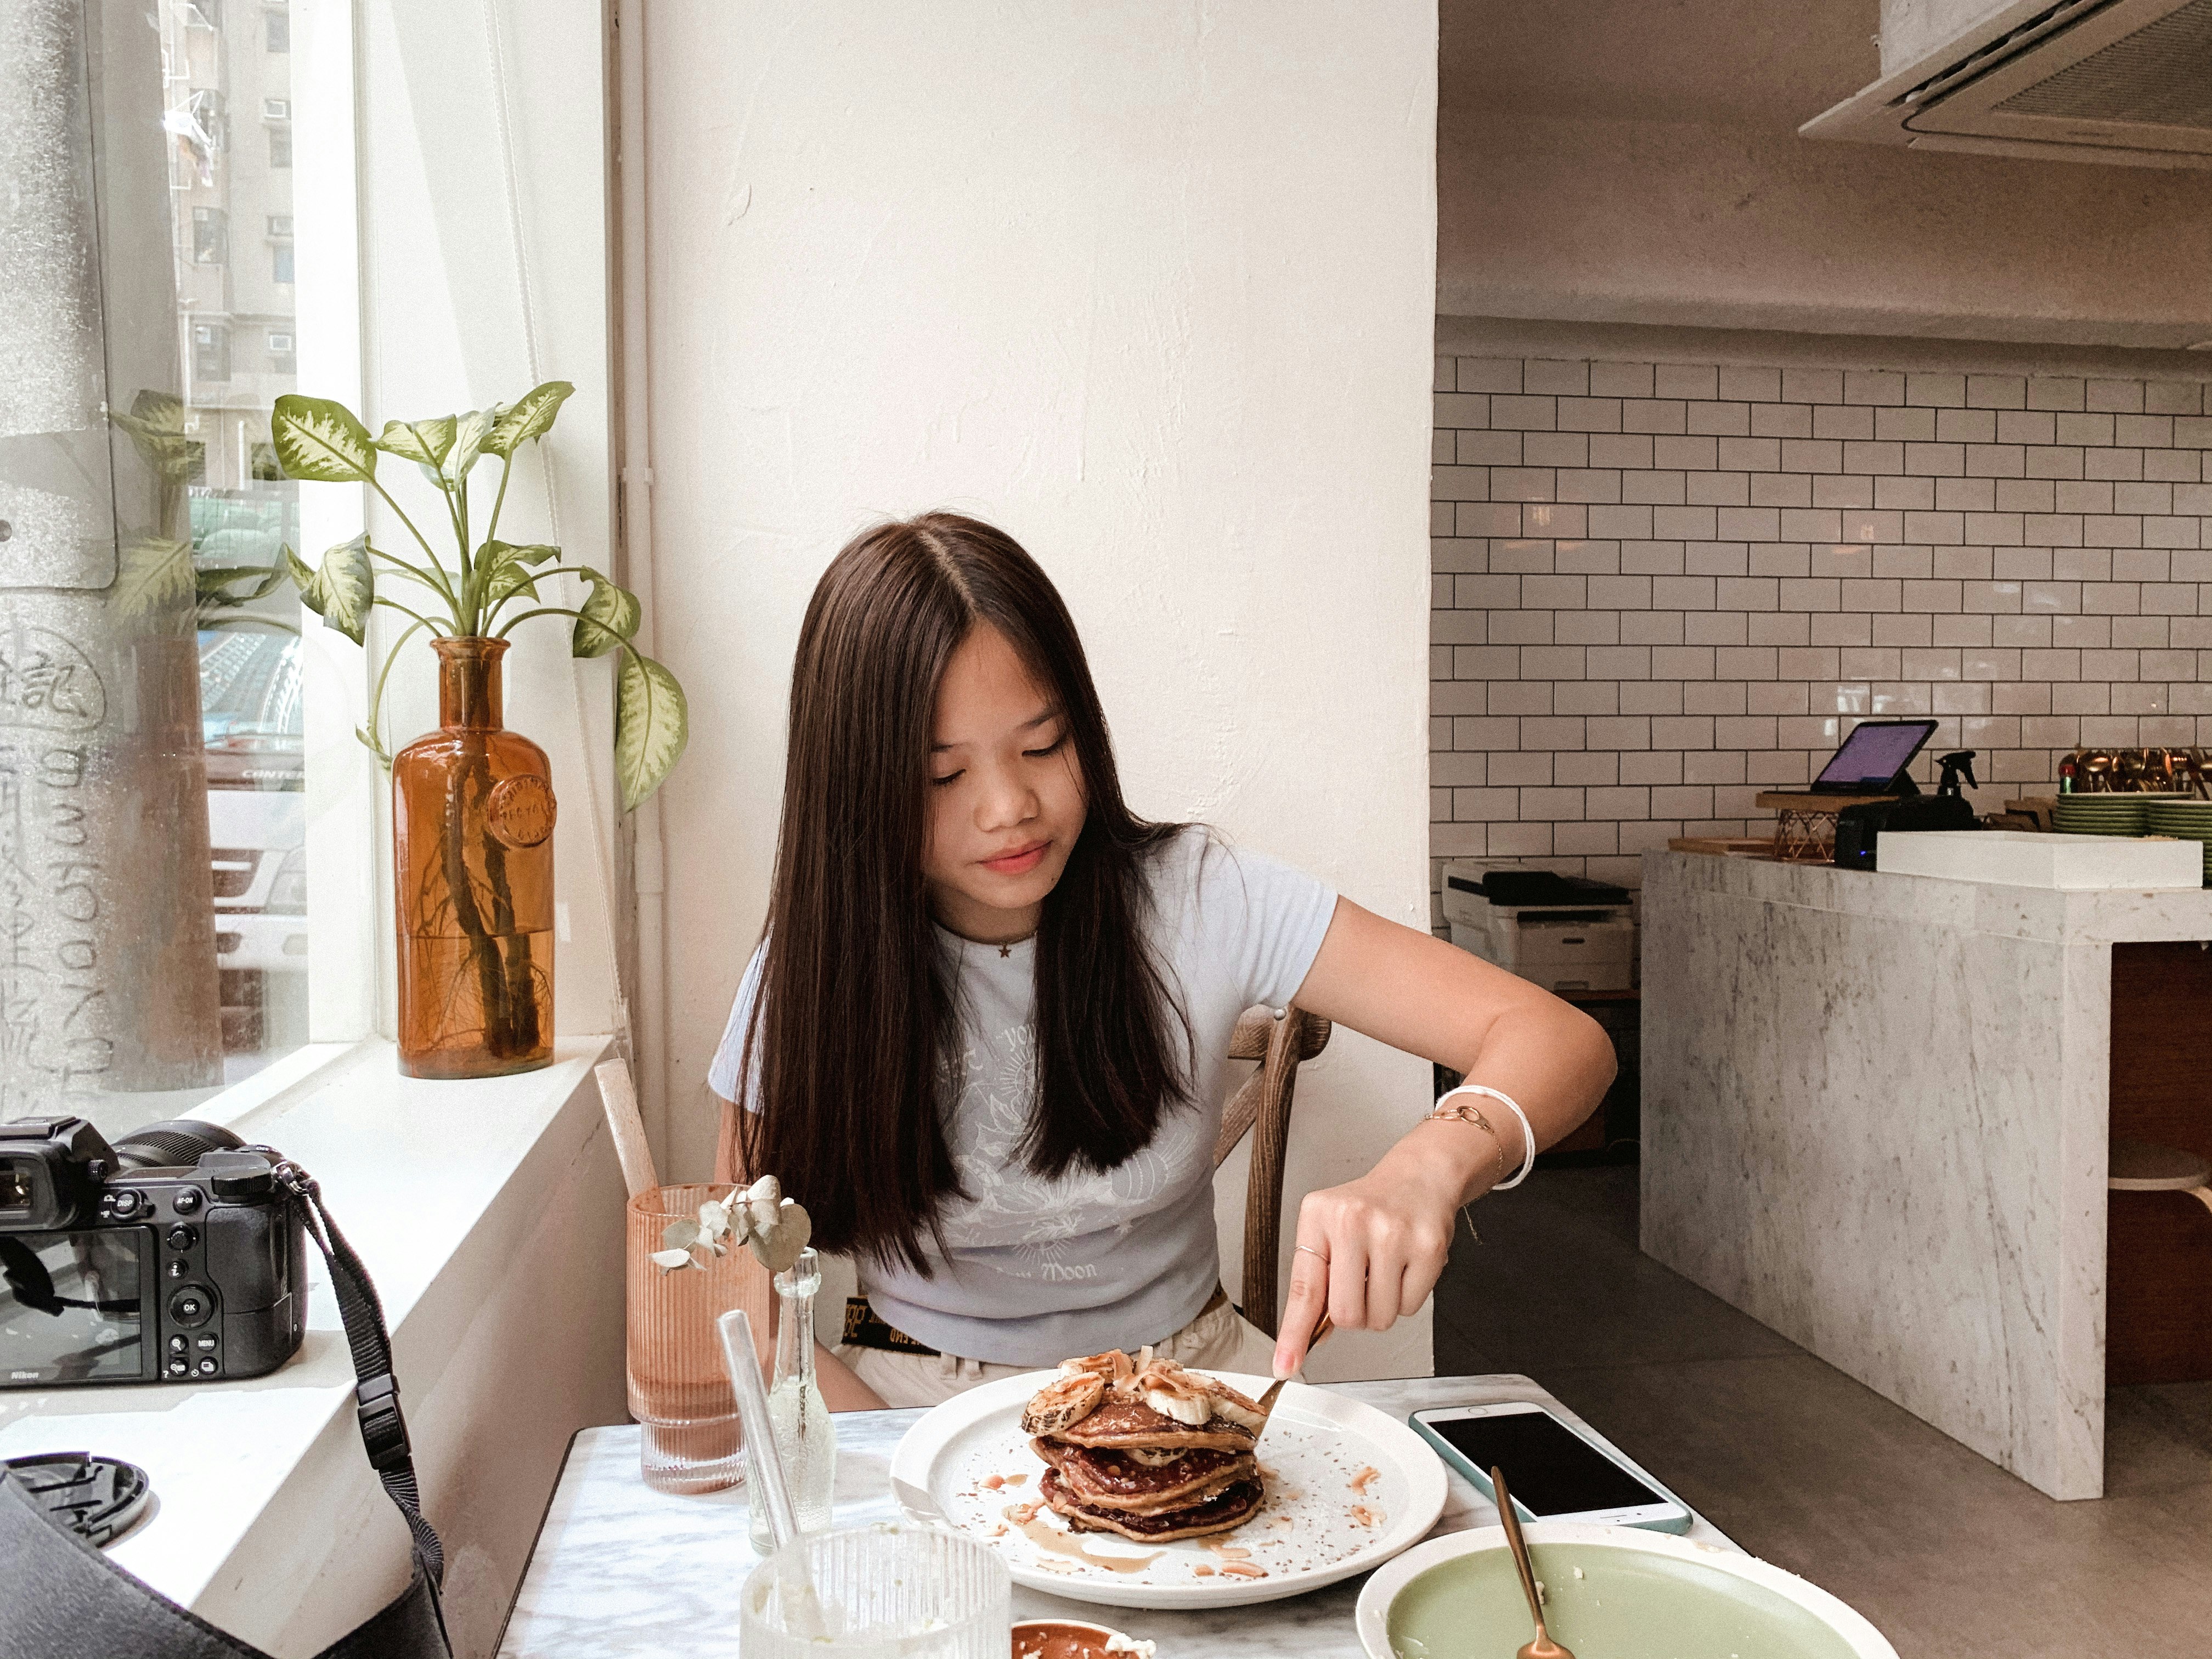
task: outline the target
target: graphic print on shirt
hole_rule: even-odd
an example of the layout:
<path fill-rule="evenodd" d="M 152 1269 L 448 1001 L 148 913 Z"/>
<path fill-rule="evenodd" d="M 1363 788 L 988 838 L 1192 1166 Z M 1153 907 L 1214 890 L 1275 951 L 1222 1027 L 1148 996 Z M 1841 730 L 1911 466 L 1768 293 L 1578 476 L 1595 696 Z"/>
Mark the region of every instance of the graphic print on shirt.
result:
<path fill-rule="evenodd" d="M 963 1051 L 941 1063 L 940 1089 L 953 1103 L 945 1132 L 959 1180 L 969 1198 L 947 1204 L 943 1215 L 947 1240 L 957 1249 L 1006 1249 L 1012 1258 L 994 1264 L 1012 1277 L 1051 1281 L 1088 1280 L 1099 1273 L 1096 1262 L 1082 1259 L 1091 1235 L 1122 1236 L 1170 1198 L 1172 1171 L 1207 1167 L 1194 1146 L 1206 1133 L 1201 1113 L 1166 1110 L 1152 1143 L 1109 1171 L 1074 1168 L 1055 1180 L 1030 1170 L 1021 1153 L 1035 1092 L 1036 1045 L 1033 1024 L 1024 1024 L 986 1036 L 969 1030 Z"/>

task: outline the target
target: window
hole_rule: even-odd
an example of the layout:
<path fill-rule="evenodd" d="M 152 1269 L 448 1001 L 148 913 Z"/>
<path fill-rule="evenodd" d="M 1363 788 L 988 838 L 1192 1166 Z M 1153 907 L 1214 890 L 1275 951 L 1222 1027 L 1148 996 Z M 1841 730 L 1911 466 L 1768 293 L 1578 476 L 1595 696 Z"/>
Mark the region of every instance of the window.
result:
<path fill-rule="evenodd" d="M 221 208 L 196 206 L 192 210 L 193 260 L 198 264 L 223 264 L 228 262 L 228 214 Z"/>
<path fill-rule="evenodd" d="M 99 234 L 88 260 L 36 264 L 5 300 L 34 315 L 94 319 L 62 372 L 100 391 L 113 419 L 113 475 L 86 473 L 72 512 L 100 529 L 101 568 L 78 581 L 64 613 L 8 591 L 11 566 L 0 563 L 0 605 L 36 621 L 0 642 L 0 670 L 39 684 L 42 724 L 0 722 L 0 831 L 49 837 L 12 855 L 14 867 L 81 871 L 67 890 L 18 884 L 4 900 L 13 955 L 0 1017 L 0 1121 L 50 1110 L 86 1115 L 112 1139 L 152 1120 L 174 1117 L 307 1042 L 311 936 L 337 925 L 367 959 L 371 920 L 318 890 L 304 794 L 307 714 L 317 695 L 303 669 L 300 601 L 288 583 L 258 591 L 286 545 L 313 554 L 357 530 L 342 492 L 329 489 L 302 520 L 301 486 L 284 477 L 268 438 L 271 402 L 296 386 L 299 347 L 352 330 L 329 294 L 309 293 L 323 336 L 303 337 L 296 315 L 293 179 L 227 146 L 222 82 L 267 120 L 271 167 L 294 166 L 289 10 L 205 0 L 149 0 L 104 9 L 106 84 L 88 120 L 66 53 L 11 82 L 10 128 L 31 136 L 0 155 L 0 197 L 41 174 L 70 182 L 24 198 L 33 234 Z M 319 125 L 301 131 L 300 187 L 349 202 L 351 165 L 310 151 Z M 45 451 L 0 446 L 0 493 L 56 487 Z M 313 258 L 309 271 L 345 268 L 353 255 L 349 217 L 314 221 Z M 231 224 L 265 227 L 267 254 L 233 245 Z M 350 121 L 343 76 L 313 105 Z M 185 715 L 181 732 L 161 725 L 164 708 Z M 173 682 L 197 667 L 196 697 Z M 166 171 L 167 191 L 137 188 Z"/>
<path fill-rule="evenodd" d="M 192 376 L 195 380 L 221 382 L 230 380 L 230 332 L 227 325 L 203 323 L 192 325 Z"/>

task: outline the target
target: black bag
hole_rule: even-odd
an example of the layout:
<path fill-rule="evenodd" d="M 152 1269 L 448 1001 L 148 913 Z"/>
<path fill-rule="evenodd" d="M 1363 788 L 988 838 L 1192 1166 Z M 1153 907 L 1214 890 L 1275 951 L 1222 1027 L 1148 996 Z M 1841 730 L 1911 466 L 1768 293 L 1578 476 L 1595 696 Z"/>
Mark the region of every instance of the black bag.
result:
<path fill-rule="evenodd" d="M 8 1614 L 0 1620 L 0 1659 L 269 1659 L 267 1655 L 200 1619 L 106 1558 L 96 1547 L 52 1522 L 12 1476 L 0 1472 L 0 1578 Z M 276 1176 L 301 1209 L 304 1224 L 328 1261 L 356 1372 L 359 1423 L 368 1459 L 411 1531 L 413 1572 L 407 1589 L 364 1624 L 322 1651 L 317 1659 L 452 1659 L 439 1594 L 443 1571 L 442 1546 L 422 1514 L 381 1307 L 364 1267 L 323 1207 L 317 1183 L 296 1165 L 263 1147 L 275 1165 Z"/>

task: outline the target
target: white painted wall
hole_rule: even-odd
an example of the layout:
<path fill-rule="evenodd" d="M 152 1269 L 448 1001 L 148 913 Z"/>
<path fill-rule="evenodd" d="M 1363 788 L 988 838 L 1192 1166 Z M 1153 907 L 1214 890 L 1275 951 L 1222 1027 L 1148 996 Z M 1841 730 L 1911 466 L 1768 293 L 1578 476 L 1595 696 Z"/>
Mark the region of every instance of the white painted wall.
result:
<path fill-rule="evenodd" d="M 688 686 L 692 749 L 668 787 L 672 1170 L 703 1172 L 712 1156 L 705 1071 L 763 914 L 779 805 L 788 668 L 804 602 L 836 548 L 874 516 L 951 504 L 1007 526 L 1053 573 L 1082 628 L 1139 811 L 1211 821 L 1243 842 L 1305 866 L 1382 914 L 1425 926 L 1425 486 L 1434 252 L 1435 9 L 1428 0 L 1351 9 L 1303 0 L 1011 8 L 966 0 L 926 7 L 669 0 L 652 9 L 648 94 L 655 518 L 661 653 Z M 1292 1194 L 1352 1176 L 1426 1105 L 1426 1065 L 1346 1034 L 1304 1075 L 1290 1162 Z M 1322 1363 L 1343 1374 L 1425 1371 L 1425 1320 L 1383 1339 L 1343 1338 Z M 1225 1177 L 1224 1237 L 1237 1237 L 1242 1172 Z"/>

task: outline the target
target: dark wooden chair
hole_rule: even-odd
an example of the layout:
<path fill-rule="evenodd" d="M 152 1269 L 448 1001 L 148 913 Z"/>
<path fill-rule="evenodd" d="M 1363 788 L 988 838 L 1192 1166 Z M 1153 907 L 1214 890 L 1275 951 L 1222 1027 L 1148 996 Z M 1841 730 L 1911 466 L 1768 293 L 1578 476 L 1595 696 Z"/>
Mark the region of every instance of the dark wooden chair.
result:
<path fill-rule="evenodd" d="M 1259 1068 L 1226 1103 L 1213 1157 L 1217 1169 L 1249 1133 L 1253 1137 L 1245 1206 L 1241 1309 L 1245 1318 L 1271 1336 L 1279 1334 L 1278 1274 L 1285 1154 L 1298 1067 L 1321 1053 L 1330 1038 L 1332 1024 L 1294 1006 L 1279 1012 L 1262 1006 L 1246 1011 L 1236 1027 L 1229 1050 L 1231 1059 L 1259 1061 Z"/>

